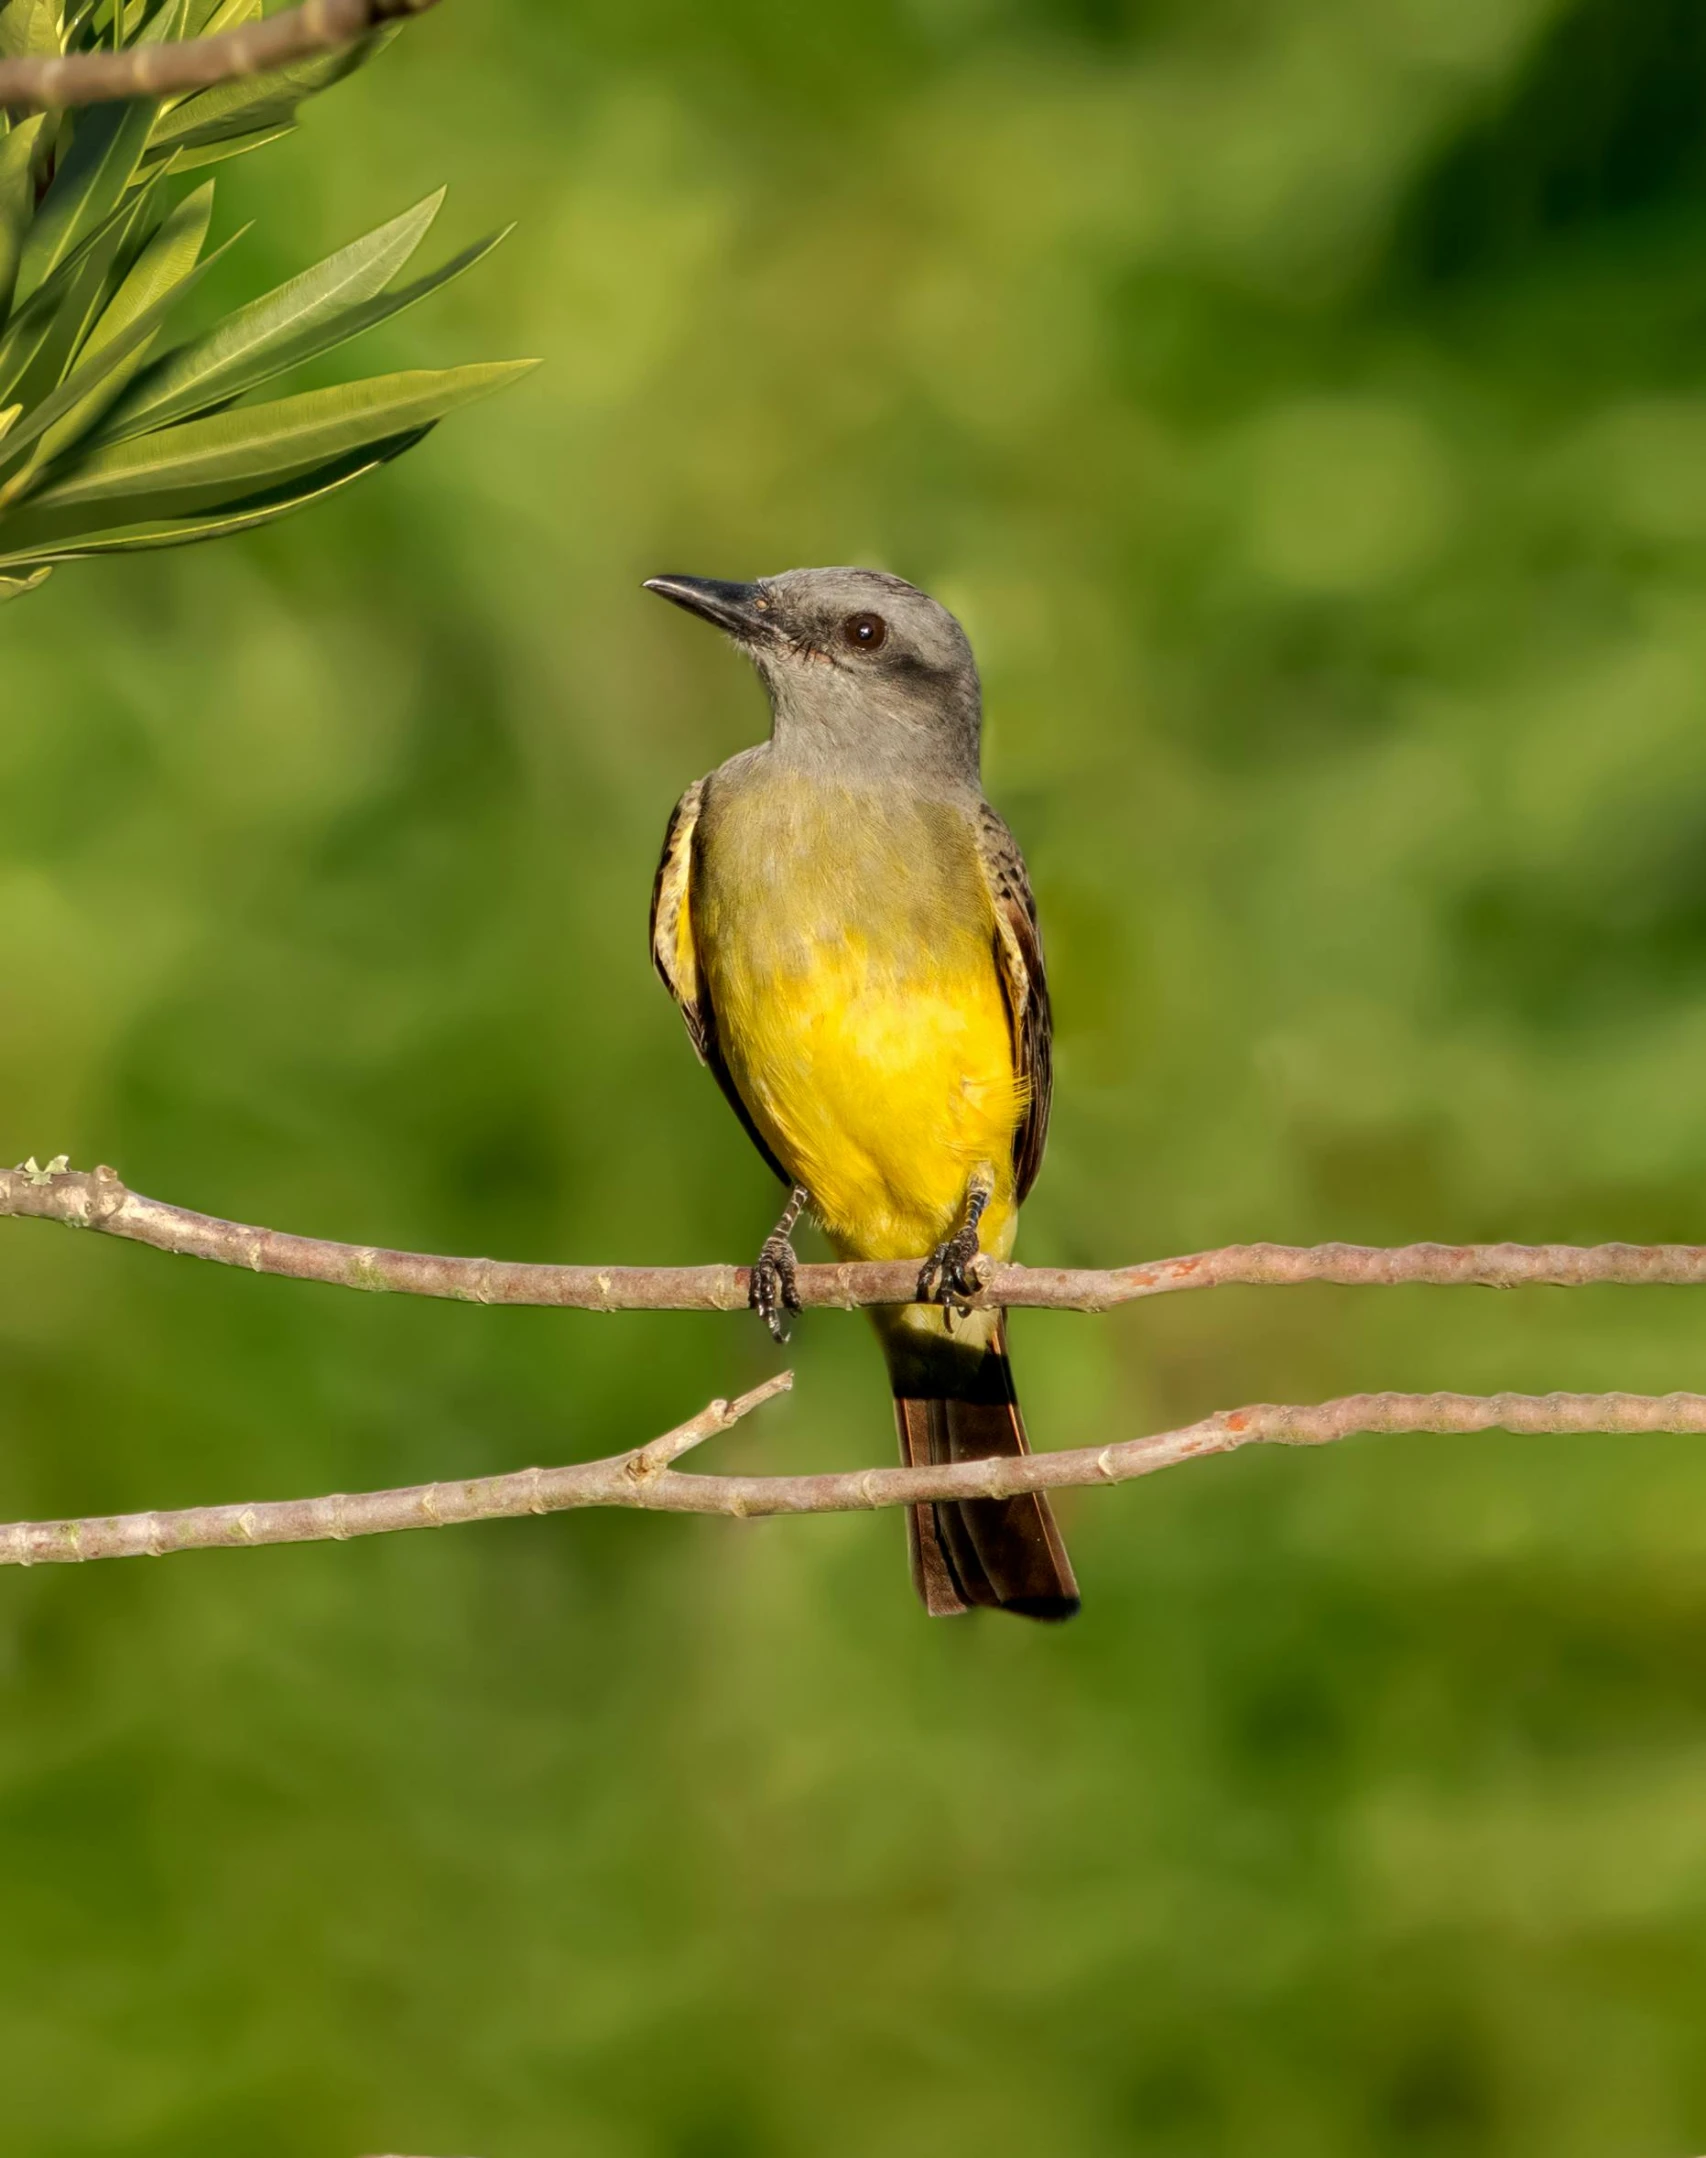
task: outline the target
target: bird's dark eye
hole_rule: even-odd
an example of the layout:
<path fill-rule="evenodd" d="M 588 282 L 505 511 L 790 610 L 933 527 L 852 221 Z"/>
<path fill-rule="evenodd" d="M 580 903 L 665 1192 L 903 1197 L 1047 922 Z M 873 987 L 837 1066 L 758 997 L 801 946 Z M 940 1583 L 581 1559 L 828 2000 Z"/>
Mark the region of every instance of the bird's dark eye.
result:
<path fill-rule="evenodd" d="M 851 649 L 863 652 L 873 652 L 884 643 L 887 632 L 886 623 L 880 615 L 867 612 L 852 615 L 845 619 L 841 628 L 842 641 Z"/>

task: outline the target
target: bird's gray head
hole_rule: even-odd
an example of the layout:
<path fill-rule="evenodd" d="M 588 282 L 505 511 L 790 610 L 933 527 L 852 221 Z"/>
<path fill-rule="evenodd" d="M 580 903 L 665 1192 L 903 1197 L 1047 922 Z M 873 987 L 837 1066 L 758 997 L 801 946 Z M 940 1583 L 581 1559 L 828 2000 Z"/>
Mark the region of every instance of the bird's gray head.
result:
<path fill-rule="evenodd" d="M 898 577 L 867 569 L 840 567 L 791 571 L 748 584 L 674 575 L 650 579 L 646 587 L 723 629 L 751 657 L 770 693 L 777 749 L 803 759 L 862 765 L 902 764 L 913 770 L 935 768 L 952 777 L 976 777 L 981 716 L 980 682 L 969 642 L 955 617 L 926 594 Z"/>

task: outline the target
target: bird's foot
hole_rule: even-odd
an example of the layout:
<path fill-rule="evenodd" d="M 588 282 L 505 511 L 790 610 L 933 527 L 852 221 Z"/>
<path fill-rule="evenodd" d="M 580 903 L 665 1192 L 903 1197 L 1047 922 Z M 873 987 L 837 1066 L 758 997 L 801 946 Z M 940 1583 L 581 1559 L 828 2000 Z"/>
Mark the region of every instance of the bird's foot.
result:
<path fill-rule="evenodd" d="M 974 1178 L 967 1191 L 964 1220 L 954 1234 L 937 1246 L 920 1270 L 916 1288 L 917 1302 L 940 1304 L 945 1308 L 951 1329 L 956 1307 L 965 1308 L 982 1287 L 979 1270 L 981 1220 L 990 1199 L 993 1179 Z"/>
<path fill-rule="evenodd" d="M 967 1223 L 936 1248 L 919 1272 L 915 1301 L 941 1305 L 947 1310 L 951 1323 L 957 1306 L 964 1306 L 982 1288 L 977 1265 L 980 1257 L 978 1230 L 974 1223 Z"/>
<path fill-rule="evenodd" d="M 749 1305 L 761 1317 L 772 1337 L 780 1345 L 790 1338 L 786 1314 L 797 1314 L 801 1308 L 797 1288 L 797 1260 L 791 1244 L 791 1233 L 808 1196 L 802 1187 L 795 1187 L 783 1216 L 764 1243 L 750 1274 Z"/>
<path fill-rule="evenodd" d="M 797 1261 L 787 1236 L 773 1233 L 765 1242 L 751 1272 L 750 1305 L 759 1315 L 778 1345 L 789 1340 L 789 1327 L 784 1314 L 796 1314 L 801 1309 L 797 1291 Z"/>

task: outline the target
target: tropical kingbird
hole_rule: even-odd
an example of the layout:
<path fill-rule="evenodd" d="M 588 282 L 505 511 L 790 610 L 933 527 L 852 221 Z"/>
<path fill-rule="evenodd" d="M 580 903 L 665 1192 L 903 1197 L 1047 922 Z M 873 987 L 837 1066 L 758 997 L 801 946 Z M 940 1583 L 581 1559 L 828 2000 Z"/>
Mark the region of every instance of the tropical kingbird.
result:
<path fill-rule="evenodd" d="M 753 1302 L 779 1340 L 796 1301 L 791 1229 L 808 1206 L 843 1257 L 897 1260 L 926 1253 L 915 1304 L 873 1312 L 890 1369 L 904 1459 L 918 1465 L 1027 1452 L 999 1311 L 957 1309 L 979 1251 L 1005 1258 L 1043 1152 L 1050 1102 L 1050 1013 L 1035 906 L 1018 846 L 980 788 L 981 687 L 970 645 L 954 616 L 903 579 L 864 569 L 796 570 L 749 584 L 669 575 L 646 587 L 723 629 L 754 662 L 772 704 L 772 734 L 688 789 L 670 820 L 651 904 L 652 955 L 699 1053 L 791 1198 L 753 1273 Z M 908 1533 L 915 1584 L 932 1614 L 986 1604 L 1044 1620 L 1071 1617 L 1079 1603 L 1073 1572 L 1044 1496 L 913 1506 Z"/>

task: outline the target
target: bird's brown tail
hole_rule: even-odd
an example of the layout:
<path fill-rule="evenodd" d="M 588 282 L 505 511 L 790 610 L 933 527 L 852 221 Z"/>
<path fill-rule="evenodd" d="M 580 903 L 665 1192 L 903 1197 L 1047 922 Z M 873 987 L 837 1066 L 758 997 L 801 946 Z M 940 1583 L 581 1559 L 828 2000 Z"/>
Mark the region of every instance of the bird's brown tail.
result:
<path fill-rule="evenodd" d="M 1025 1454 L 1029 1451 L 1006 1350 L 1002 1314 L 973 1312 L 949 1335 L 940 1312 L 930 1307 L 909 1307 L 876 1315 L 891 1373 L 903 1460 L 912 1466 Z M 908 1510 L 909 1547 L 915 1586 L 931 1615 L 951 1615 L 980 1604 L 1051 1622 L 1068 1618 L 1079 1610 L 1078 1586 L 1046 1496 L 1025 1493 L 1015 1498 L 917 1504 Z"/>

